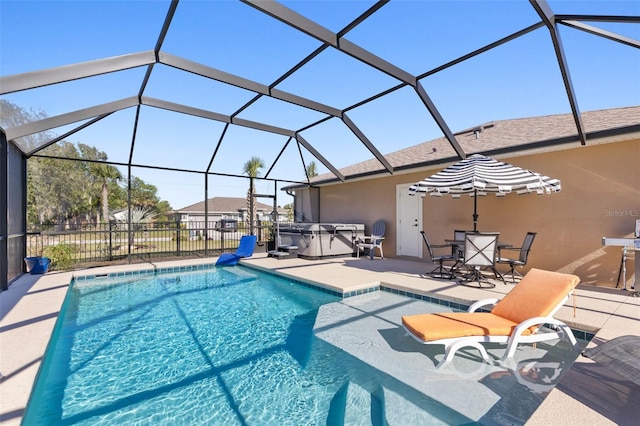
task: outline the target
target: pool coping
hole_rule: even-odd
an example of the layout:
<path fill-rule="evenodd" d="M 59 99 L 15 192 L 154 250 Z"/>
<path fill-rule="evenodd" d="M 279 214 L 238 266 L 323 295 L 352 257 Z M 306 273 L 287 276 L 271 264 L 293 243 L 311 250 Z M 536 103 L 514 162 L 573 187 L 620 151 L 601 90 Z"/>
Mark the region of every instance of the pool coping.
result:
<path fill-rule="evenodd" d="M 111 274 L 116 276 L 141 275 L 141 271 L 165 272 L 169 273 L 210 268 L 215 258 L 177 261 L 146 265 L 142 264 L 114 266 L 87 271 L 48 273 L 44 275 L 24 275 L 14 282 L 7 291 L 0 293 L 0 340 L 2 347 L 0 370 L 6 377 L 0 384 L 0 398 L 2 405 L 0 420 L 3 424 L 19 424 L 23 414 L 40 365 L 69 285 L 74 277 L 80 281 L 88 276 L 100 276 Z M 419 271 L 425 270 L 425 263 L 399 259 L 383 262 L 366 259 L 337 259 L 326 262 L 302 260 L 279 262 L 258 256 L 242 262 L 247 266 L 269 271 L 304 283 L 310 281 L 312 286 L 331 292 L 341 288 L 343 294 L 358 295 L 377 287 L 381 290 L 421 297 L 439 295 L 436 299 L 458 304 L 488 297 L 495 297 L 496 292 L 488 289 L 463 289 L 441 281 L 426 279 Z M 578 307 L 578 319 L 571 322 L 571 306 L 563 306 L 558 316 L 572 327 L 595 333 L 592 345 L 626 334 L 637 334 L 640 314 L 640 299 L 613 289 L 596 289 L 578 286 L 586 303 Z M 558 388 L 554 389 L 526 424 L 562 424 L 563 415 L 573 423 L 579 418 L 591 424 L 619 424 L 625 413 L 617 413 L 615 420 L 561 391 L 562 379 Z M 579 357 L 581 379 L 589 374 L 583 370 L 593 364 L 590 360 Z M 304 266 L 325 268 L 325 276 L 315 271 L 304 270 Z M 496 286 L 498 292 L 505 293 L 509 289 Z M 343 278 L 348 285 L 335 282 Z M 316 279 L 308 280 L 309 273 Z M 579 409 L 579 417 L 574 416 Z"/>
<path fill-rule="evenodd" d="M 426 294 L 409 291 L 397 288 L 392 284 L 387 285 L 379 284 L 348 291 L 338 291 L 327 287 L 323 283 L 297 279 L 289 275 L 254 265 L 243 263 L 240 267 L 258 271 L 271 275 L 285 278 L 297 284 L 339 297 L 344 299 L 381 291 L 432 303 L 455 310 L 466 311 L 474 301 L 451 300 L 447 298 L 437 297 Z M 71 281 L 83 282 L 93 280 L 134 277 L 151 276 L 184 272 L 193 272 L 211 270 L 216 268 L 215 263 L 200 264 L 169 267 L 156 267 L 145 269 L 96 274 L 80 275 L 74 275 Z M 596 333 L 578 328 L 572 328 L 575 337 L 581 340 L 590 341 Z"/>
<path fill-rule="evenodd" d="M 464 311 L 468 310 L 473 301 L 467 301 L 438 297 L 422 293 L 409 291 L 397 287 L 392 284 L 385 285 L 381 284 L 344 292 L 339 292 L 334 290 L 328 289 L 320 283 L 311 283 L 307 281 L 302 281 L 285 274 L 274 272 L 270 270 L 252 265 L 243 264 L 242 266 L 262 272 L 281 277 L 294 281 L 298 284 L 331 294 L 340 297 L 344 299 L 381 291 L 390 293 L 439 305 L 455 310 Z M 595 330 L 590 331 L 574 327 L 570 327 L 577 339 L 589 341 L 596 335 Z M 479 311 L 489 311 L 484 308 Z"/>

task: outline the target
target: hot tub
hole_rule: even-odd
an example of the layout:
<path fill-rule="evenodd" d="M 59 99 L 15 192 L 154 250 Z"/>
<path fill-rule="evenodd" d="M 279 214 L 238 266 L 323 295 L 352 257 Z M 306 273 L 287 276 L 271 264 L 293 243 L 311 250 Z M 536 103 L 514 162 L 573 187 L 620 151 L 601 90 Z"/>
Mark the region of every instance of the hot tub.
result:
<path fill-rule="evenodd" d="M 317 259 L 334 256 L 352 256 L 355 252 L 355 240 L 360 237 L 364 236 L 365 224 L 318 223 L 298 223 L 280 227 L 280 245 L 298 246 L 298 256 L 305 258 Z"/>

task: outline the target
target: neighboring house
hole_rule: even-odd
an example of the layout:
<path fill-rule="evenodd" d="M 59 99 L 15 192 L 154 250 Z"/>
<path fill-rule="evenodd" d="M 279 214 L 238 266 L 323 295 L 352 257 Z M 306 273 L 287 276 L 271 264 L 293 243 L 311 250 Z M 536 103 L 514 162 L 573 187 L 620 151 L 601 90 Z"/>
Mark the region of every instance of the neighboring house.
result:
<path fill-rule="evenodd" d="M 206 208 L 208 216 L 209 227 L 217 227 L 221 220 L 234 220 L 240 223 L 245 221 L 249 213 L 248 211 L 246 198 L 236 197 L 215 197 L 207 200 Z M 177 219 L 189 229 L 204 229 L 205 225 L 205 202 L 203 201 L 180 209 L 175 212 Z M 257 209 L 256 214 L 258 220 L 268 222 L 273 221 L 272 215 L 273 209 L 272 205 L 256 202 Z M 282 208 L 278 208 L 278 222 L 287 221 L 287 210 Z"/>
<path fill-rule="evenodd" d="M 568 114 L 495 121 L 456 133 L 455 137 L 466 154 L 479 153 L 562 180 L 562 192 L 543 196 L 511 194 L 500 198 L 490 195 L 478 199 L 478 230 L 500 232 L 503 241 L 519 246 L 528 230 L 538 232 L 527 266 L 576 273 L 584 282 L 615 285 L 621 260 L 621 247 L 602 246 L 602 237 L 632 237 L 636 219 L 640 219 L 640 106 L 606 110 L 583 112 L 581 116 L 586 135 L 586 145 L 581 145 L 572 114 Z M 343 183 L 330 173 L 311 179 L 312 187 L 293 185 L 282 189 L 294 193 L 295 220 L 301 222 L 365 223 L 368 231 L 375 220 L 384 219 L 387 223 L 384 252 L 386 257 L 428 258 L 419 230 L 424 230 L 432 242 L 438 244 L 453 236 L 454 229 L 472 229 L 473 198 L 465 196 L 456 200 L 449 196 L 423 198 L 409 195 L 409 186 L 457 161 L 457 154 L 444 137 L 384 155 L 394 169 L 390 174 L 375 158 L 340 169 L 345 178 Z M 633 271 L 633 263 L 629 262 L 626 271 Z M 629 282 L 633 273 L 626 273 Z"/>

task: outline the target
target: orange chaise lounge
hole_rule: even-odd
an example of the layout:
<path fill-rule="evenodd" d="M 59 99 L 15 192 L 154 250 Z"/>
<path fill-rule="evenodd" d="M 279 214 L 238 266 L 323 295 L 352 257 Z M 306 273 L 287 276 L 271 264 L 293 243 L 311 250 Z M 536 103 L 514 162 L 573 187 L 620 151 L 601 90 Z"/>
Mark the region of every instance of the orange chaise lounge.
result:
<path fill-rule="evenodd" d="M 536 269 L 531 269 L 519 283 L 502 299 L 485 299 L 472 304 L 467 312 L 439 313 L 421 314 L 402 317 L 403 326 L 413 338 L 424 344 L 441 344 L 445 346 L 445 356 L 437 367 L 442 367 L 452 360 L 457 350 L 466 347 L 476 347 L 486 362 L 492 363 L 486 350 L 480 343 L 489 342 L 507 343 L 507 347 L 502 362 L 511 360 L 519 343 L 532 343 L 565 337 L 569 340 L 572 346 L 577 350 L 577 341 L 568 325 L 552 317 L 568 299 L 579 282 L 578 276 Z M 480 307 L 495 305 L 490 312 L 476 312 Z M 542 328 L 546 324 L 551 326 Z"/>

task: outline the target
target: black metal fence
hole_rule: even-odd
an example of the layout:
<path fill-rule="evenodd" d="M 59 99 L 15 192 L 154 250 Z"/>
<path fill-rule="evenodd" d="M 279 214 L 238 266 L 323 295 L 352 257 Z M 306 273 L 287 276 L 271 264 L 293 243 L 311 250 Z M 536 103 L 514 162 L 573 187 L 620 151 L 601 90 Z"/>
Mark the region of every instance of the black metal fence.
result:
<path fill-rule="evenodd" d="M 27 232 L 27 257 L 42 256 L 53 258 L 52 268 L 57 270 L 110 264 L 135 263 L 152 260 L 217 256 L 223 252 L 234 252 L 238 246 L 241 237 L 252 232 L 244 222 L 223 221 L 209 222 L 207 227 L 204 222 L 162 222 L 127 224 L 114 222 L 106 224 L 87 224 L 76 227 L 58 225 L 49 229 Z M 258 238 L 257 251 L 266 250 L 274 241 L 274 226 L 272 222 L 259 221 L 254 226 L 254 232 Z M 56 264 L 55 260 L 59 253 L 65 253 L 69 261 Z"/>

